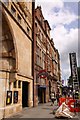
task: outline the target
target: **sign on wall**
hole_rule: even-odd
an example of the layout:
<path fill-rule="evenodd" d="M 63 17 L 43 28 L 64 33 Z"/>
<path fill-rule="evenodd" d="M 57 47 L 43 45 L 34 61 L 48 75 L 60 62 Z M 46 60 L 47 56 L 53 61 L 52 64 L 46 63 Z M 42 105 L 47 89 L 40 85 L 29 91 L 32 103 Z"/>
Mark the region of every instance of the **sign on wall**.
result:
<path fill-rule="evenodd" d="M 46 78 L 48 75 L 46 71 L 47 70 L 40 70 L 38 74 L 38 77 L 42 78 Z"/>
<path fill-rule="evenodd" d="M 76 53 L 70 53 L 70 59 L 71 71 L 73 78 L 76 79 L 77 75 L 77 64 L 76 57 Z"/>
<path fill-rule="evenodd" d="M 7 105 L 11 104 L 12 102 L 12 91 L 7 91 L 6 104 Z"/>
<path fill-rule="evenodd" d="M 18 91 L 14 91 L 14 103 L 17 103 L 18 101 Z"/>
<path fill-rule="evenodd" d="M 70 53 L 70 61 L 71 71 L 71 75 L 73 79 L 73 87 L 76 91 L 78 88 L 78 78 L 77 67 L 76 54 L 77 53 Z"/>

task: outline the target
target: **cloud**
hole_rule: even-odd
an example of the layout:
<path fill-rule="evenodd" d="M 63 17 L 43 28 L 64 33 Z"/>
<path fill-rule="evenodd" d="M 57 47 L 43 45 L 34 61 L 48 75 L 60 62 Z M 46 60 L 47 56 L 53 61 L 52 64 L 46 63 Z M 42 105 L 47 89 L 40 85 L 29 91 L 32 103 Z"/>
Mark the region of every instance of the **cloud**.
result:
<path fill-rule="evenodd" d="M 65 10 L 61 10 L 57 13 L 52 12 L 54 13 L 52 14 L 54 15 L 48 16 L 52 18 L 53 24 L 53 25 L 57 26 L 55 25 L 61 24 L 66 25 L 64 24 L 68 25 L 72 22 L 78 19 L 78 16 L 73 13 L 69 12 L 71 11 Z"/>
<path fill-rule="evenodd" d="M 62 79 L 68 79 L 68 78 L 70 75 L 70 70 L 69 53 L 74 52 L 76 52 L 78 55 L 78 28 L 72 28 L 70 27 L 69 29 L 65 28 L 65 25 L 69 25 L 68 26 L 75 21 L 79 20 L 78 19 L 78 17 L 72 10 L 70 11 L 69 7 L 65 8 L 64 9 L 64 5 L 63 1 L 60 0 L 60 4 L 59 2 L 48 2 L 50 3 L 44 2 L 46 3 L 42 2 L 41 4 L 41 2 L 38 4 L 37 2 L 37 6 L 38 5 L 41 5 L 44 18 L 47 19 L 52 29 L 51 32 L 51 37 L 53 38 L 55 46 L 59 51 L 61 60 L 61 67 L 62 75 Z M 55 12 L 55 7 L 58 10 L 56 11 Z"/>
<path fill-rule="evenodd" d="M 35 6 L 40 5 L 42 6 L 43 11 L 47 11 L 45 10 L 49 11 L 54 7 L 62 8 L 63 7 L 63 3 L 62 0 L 53 0 L 55 1 L 51 0 L 46 1 L 44 0 L 36 0 L 35 5 Z M 51 3 L 51 4 L 50 5 L 50 3 Z"/>
<path fill-rule="evenodd" d="M 65 25 L 66 23 L 68 25 L 72 22 L 78 19 L 78 16 L 73 13 L 74 12 L 69 11 L 68 7 L 67 9 L 64 8 L 64 4 L 62 0 L 57 0 L 56 2 L 54 1 L 55 2 L 50 2 L 51 1 L 53 0 L 50 0 L 48 4 L 48 2 L 46 2 L 42 1 L 44 2 L 39 1 L 41 2 L 37 1 L 36 6 L 39 5 L 41 5 L 43 14 L 46 20 L 47 19 L 48 20 L 51 27 L 61 24 Z M 55 12 L 55 8 L 59 9 L 58 10 L 58 12 Z"/>
<path fill-rule="evenodd" d="M 74 52 L 76 52 L 78 55 L 78 29 L 77 28 L 73 29 L 73 28 L 68 31 L 63 25 L 59 25 L 57 26 L 56 27 L 52 32 L 53 34 L 54 32 L 53 36 L 54 40 L 53 38 L 55 45 L 55 47 L 58 48 L 60 54 L 61 60 L 61 64 L 62 76 L 65 80 L 66 78 L 66 77 L 70 76 L 70 66 L 69 57 L 69 53 Z"/>
<path fill-rule="evenodd" d="M 69 30 L 68 30 L 62 25 L 57 25 L 59 26 L 55 26 L 57 27 L 53 29 L 51 33 L 56 47 L 59 49 L 60 53 L 64 53 L 64 51 L 65 51 L 69 52 L 70 49 L 70 52 L 73 51 L 78 51 L 78 29 L 77 28 L 73 29 L 73 28 Z"/>
<path fill-rule="evenodd" d="M 54 42 L 57 49 L 58 47 L 58 49 L 60 53 L 61 60 L 61 64 L 62 78 L 67 79 L 68 79 L 68 78 L 70 75 L 70 64 L 69 57 L 69 53 L 74 52 L 76 52 L 78 55 L 78 29 L 77 28 L 75 29 L 70 29 L 70 31 L 69 31 L 62 25 L 57 26 L 53 31 L 54 33 L 53 38 L 54 36 Z"/>
<path fill-rule="evenodd" d="M 62 0 L 53 0 L 55 1 L 51 0 L 46 1 L 44 0 L 36 0 L 35 5 L 35 7 L 40 6 L 41 6 L 43 15 L 45 18 L 46 19 L 48 20 L 51 27 L 52 27 L 53 23 L 54 14 L 53 13 L 53 9 L 55 8 L 59 8 L 59 9 L 63 8 L 63 4 Z"/>

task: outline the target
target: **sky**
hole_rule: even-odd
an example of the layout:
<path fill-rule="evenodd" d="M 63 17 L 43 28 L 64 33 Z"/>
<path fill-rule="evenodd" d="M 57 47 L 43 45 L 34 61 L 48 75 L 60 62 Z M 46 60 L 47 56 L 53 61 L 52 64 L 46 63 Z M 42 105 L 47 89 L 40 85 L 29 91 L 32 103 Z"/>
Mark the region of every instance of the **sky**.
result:
<path fill-rule="evenodd" d="M 44 18 L 48 21 L 52 30 L 51 31 L 51 39 L 52 37 L 55 45 L 55 46 L 58 50 L 60 54 L 61 64 L 61 78 L 66 81 L 65 84 L 66 82 L 65 86 L 67 83 L 67 79 L 69 78 L 71 71 L 70 73 L 70 68 L 69 53 L 76 52 L 76 57 L 79 58 L 78 60 L 77 58 L 77 66 L 79 66 L 80 65 L 79 63 L 80 58 L 79 49 L 80 40 L 79 42 L 79 33 L 78 35 L 79 31 L 80 25 L 79 26 L 80 17 L 79 14 L 78 16 L 79 12 L 78 6 L 79 8 L 78 0 L 71 0 L 73 1 L 69 0 L 68 2 L 65 0 L 37 0 L 36 2 L 36 6 L 41 6 Z"/>

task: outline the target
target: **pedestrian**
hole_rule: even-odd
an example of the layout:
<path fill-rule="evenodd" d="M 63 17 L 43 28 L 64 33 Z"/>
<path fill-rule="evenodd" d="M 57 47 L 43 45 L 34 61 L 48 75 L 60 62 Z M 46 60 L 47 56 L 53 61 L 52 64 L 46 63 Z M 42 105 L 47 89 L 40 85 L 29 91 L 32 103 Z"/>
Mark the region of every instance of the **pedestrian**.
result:
<path fill-rule="evenodd" d="M 51 98 L 52 104 L 51 105 L 55 104 L 54 103 L 55 97 L 55 93 L 53 91 L 51 94 Z"/>
<path fill-rule="evenodd" d="M 56 93 L 56 95 L 57 105 L 59 102 L 59 93 Z"/>

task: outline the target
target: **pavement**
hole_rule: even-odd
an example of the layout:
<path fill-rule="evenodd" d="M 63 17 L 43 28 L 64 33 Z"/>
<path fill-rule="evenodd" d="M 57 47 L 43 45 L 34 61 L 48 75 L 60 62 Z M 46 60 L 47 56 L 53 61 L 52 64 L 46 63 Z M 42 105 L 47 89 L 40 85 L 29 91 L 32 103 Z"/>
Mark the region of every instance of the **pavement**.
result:
<path fill-rule="evenodd" d="M 10 120 L 14 120 L 12 119 L 11 118 L 15 118 L 13 119 L 16 120 L 17 119 L 18 120 L 20 117 L 20 119 L 21 120 L 21 118 L 31 118 L 31 119 L 32 120 L 32 118 L 37 118 L 37 119 L 38 120 L 38 118 L 41 118 L 41 119 L 44 118 L 42 119 L 46 118 L 46 120 L 62 120 L 62 119 L 55 118 L 55 114 L 53 114 L 53 109 L 57 109 L 58 106 L 55 105 L 56 106 L 52 105 L 54 106 L 51 106 L 51 102 L 47 102 L 49 103 L 41 104 L 40 104 L 36 107 L 29 108 L 27 107 L 22 109 L 22 111 L 17 113 L 10 117 L 10 118 Z M 80 113 L 77 113 L 75 117 L 71 119 L 74 120 L 80 120 Z M 64 118 L 63 120 L 65 119 L 66 120 L 70 120 L 68 118 L 66 119 Z"/>

